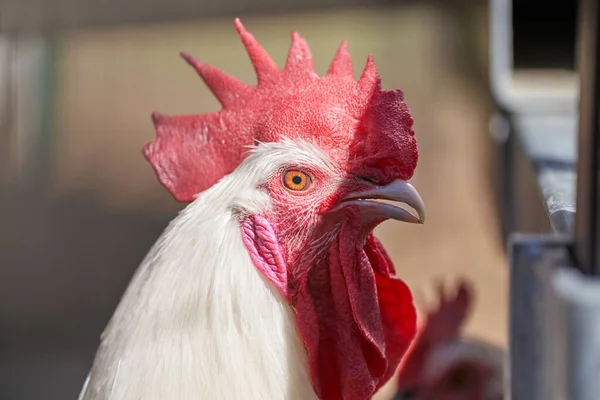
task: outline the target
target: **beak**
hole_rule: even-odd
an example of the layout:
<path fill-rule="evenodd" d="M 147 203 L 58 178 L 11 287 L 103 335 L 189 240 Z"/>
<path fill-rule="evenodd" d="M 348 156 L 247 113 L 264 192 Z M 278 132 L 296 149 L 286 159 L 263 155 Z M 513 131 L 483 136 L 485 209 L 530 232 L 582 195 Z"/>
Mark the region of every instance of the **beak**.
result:
<path fill-rule="evenodd" d="M 353 193 L 345 197 L 335 209 L 339 209 L 351 205 L 358 207 L 361 213 L 361 217 L 368 219 L 380 219 L 378 218 L 391 219 L 411 223 L 425 223 L 425 207 L 424 203 L 416 189 L 408 182 L 401 180 L 396 180 L 386 186 L 382 186 L 369 190 Z M 398 202 L 403 203 L 413 208 L 417 214 L 417 216 L 402 208 L 394 205 L 373 201 L 373 199 L 378 199 Z"/>

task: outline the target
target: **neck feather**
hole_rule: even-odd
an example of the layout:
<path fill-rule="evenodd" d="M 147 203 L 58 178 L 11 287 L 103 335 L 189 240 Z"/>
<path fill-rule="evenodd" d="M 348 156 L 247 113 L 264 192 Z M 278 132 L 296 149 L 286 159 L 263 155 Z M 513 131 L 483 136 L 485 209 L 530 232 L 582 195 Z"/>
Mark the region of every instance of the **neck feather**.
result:
<path fill-rule="evenodd" d="M 148 400 L 174 398 L 181 400 L 204 398 L 209 399 L 269 399 L 303 400 L 315 398 L 307 368 L 306 353 L 297 330 L 292 310 L 279 293 L 255 268 L 242 242 L 239 221 L 223 203 L 223 199 L 211 190 L 191 204 L 171 223 L 139 268 L 103 336 L 83 399 L 88 400 L 123 400 L 137 398 Z"/>

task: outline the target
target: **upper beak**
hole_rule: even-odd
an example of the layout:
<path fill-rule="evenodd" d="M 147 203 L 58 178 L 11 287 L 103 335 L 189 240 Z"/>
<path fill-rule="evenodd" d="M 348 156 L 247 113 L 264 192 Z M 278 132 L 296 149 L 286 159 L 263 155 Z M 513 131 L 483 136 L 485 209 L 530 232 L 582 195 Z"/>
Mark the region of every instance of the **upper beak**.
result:
<path fill-rule="evenodd" d="M 394 219 L 400 221 L 412 223 L 425 223 L 425 207 L 424 203 L 416 189 L 409 183 L 403 180 L 396 180 L 385 186 L 380 186 L 369 190 L 352 193 L 342 199 L 341 203 L 335 208 L 337 209 L 349 205 L 354 205 L 359 208 L 363 217 L 377 219 L 377 218 Z M 371 199 L 379 199 L 400 202 L 406 204 L 414 209 L 417 215 L 416 216 L 403 208 L 390 204 L 373 201 Z"/>

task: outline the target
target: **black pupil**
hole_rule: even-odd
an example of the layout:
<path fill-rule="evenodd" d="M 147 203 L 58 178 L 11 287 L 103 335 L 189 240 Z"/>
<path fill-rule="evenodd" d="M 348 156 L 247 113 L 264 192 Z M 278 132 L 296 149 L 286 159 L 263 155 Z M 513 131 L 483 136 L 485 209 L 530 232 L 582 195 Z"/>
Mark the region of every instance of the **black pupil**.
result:
<path fill-rule="evenodd" d="M 294 175 L 292 179 L 293 184 L 298 185 L 300 185 L 302 182 L 303 181 L 301 176 L 297 175 Z"/>

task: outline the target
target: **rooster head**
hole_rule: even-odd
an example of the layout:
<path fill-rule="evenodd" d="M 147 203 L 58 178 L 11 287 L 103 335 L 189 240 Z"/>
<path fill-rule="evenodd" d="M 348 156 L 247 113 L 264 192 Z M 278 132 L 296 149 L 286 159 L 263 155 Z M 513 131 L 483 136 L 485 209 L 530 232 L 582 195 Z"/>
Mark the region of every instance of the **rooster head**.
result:
<path fill-rule="evenodd" d="M 243 188 L 252 181 L 252 190 L 265 196 L 252 201 L 263 203 L 261 207 L 240 207 L 239 217 L 243 240 L 255 266 L 293 309 L 299 333 L 305 345 L 314 391 L 323 400 L 362 400 L 368 398 L 391 377 L 416 332 L 416 313 L 409 288 L 395 276 L 394 266 L 380 243 L 372 234 L 374 227 L 388 219 L 417 223 L 424 221 L 424 206 L 419 194 L 407 181 L 413 175 L 418 156 L 412 118 L 400 90 L 382 91 L 378 73 L 370 56 L 358 82 L 354 80 L 352 62 L 345 42 L 341 45 L 326 75 L 322 78 L 316 74 L 308 44 L 295 32 L 284 69 L 280 69 L 238 19 L 235 25 L 257 73 L 257 86 L 250 86 L 186 54 L 181 55 L 198 73 L 223 106 L 217 113 L 186 116 L 153 115 L 158 137 L 144 147 L 144 154 L 155 170 L 161 183 L 180 201 L 193 201 L 197 195 L 237 169 L 243 168 L 246 181 L 239 183 L 237 198 L 253 197 Z M 376 198 L 402 202 L 414 208 L 416 215 L 400 207 L 375 201 Z"/>

